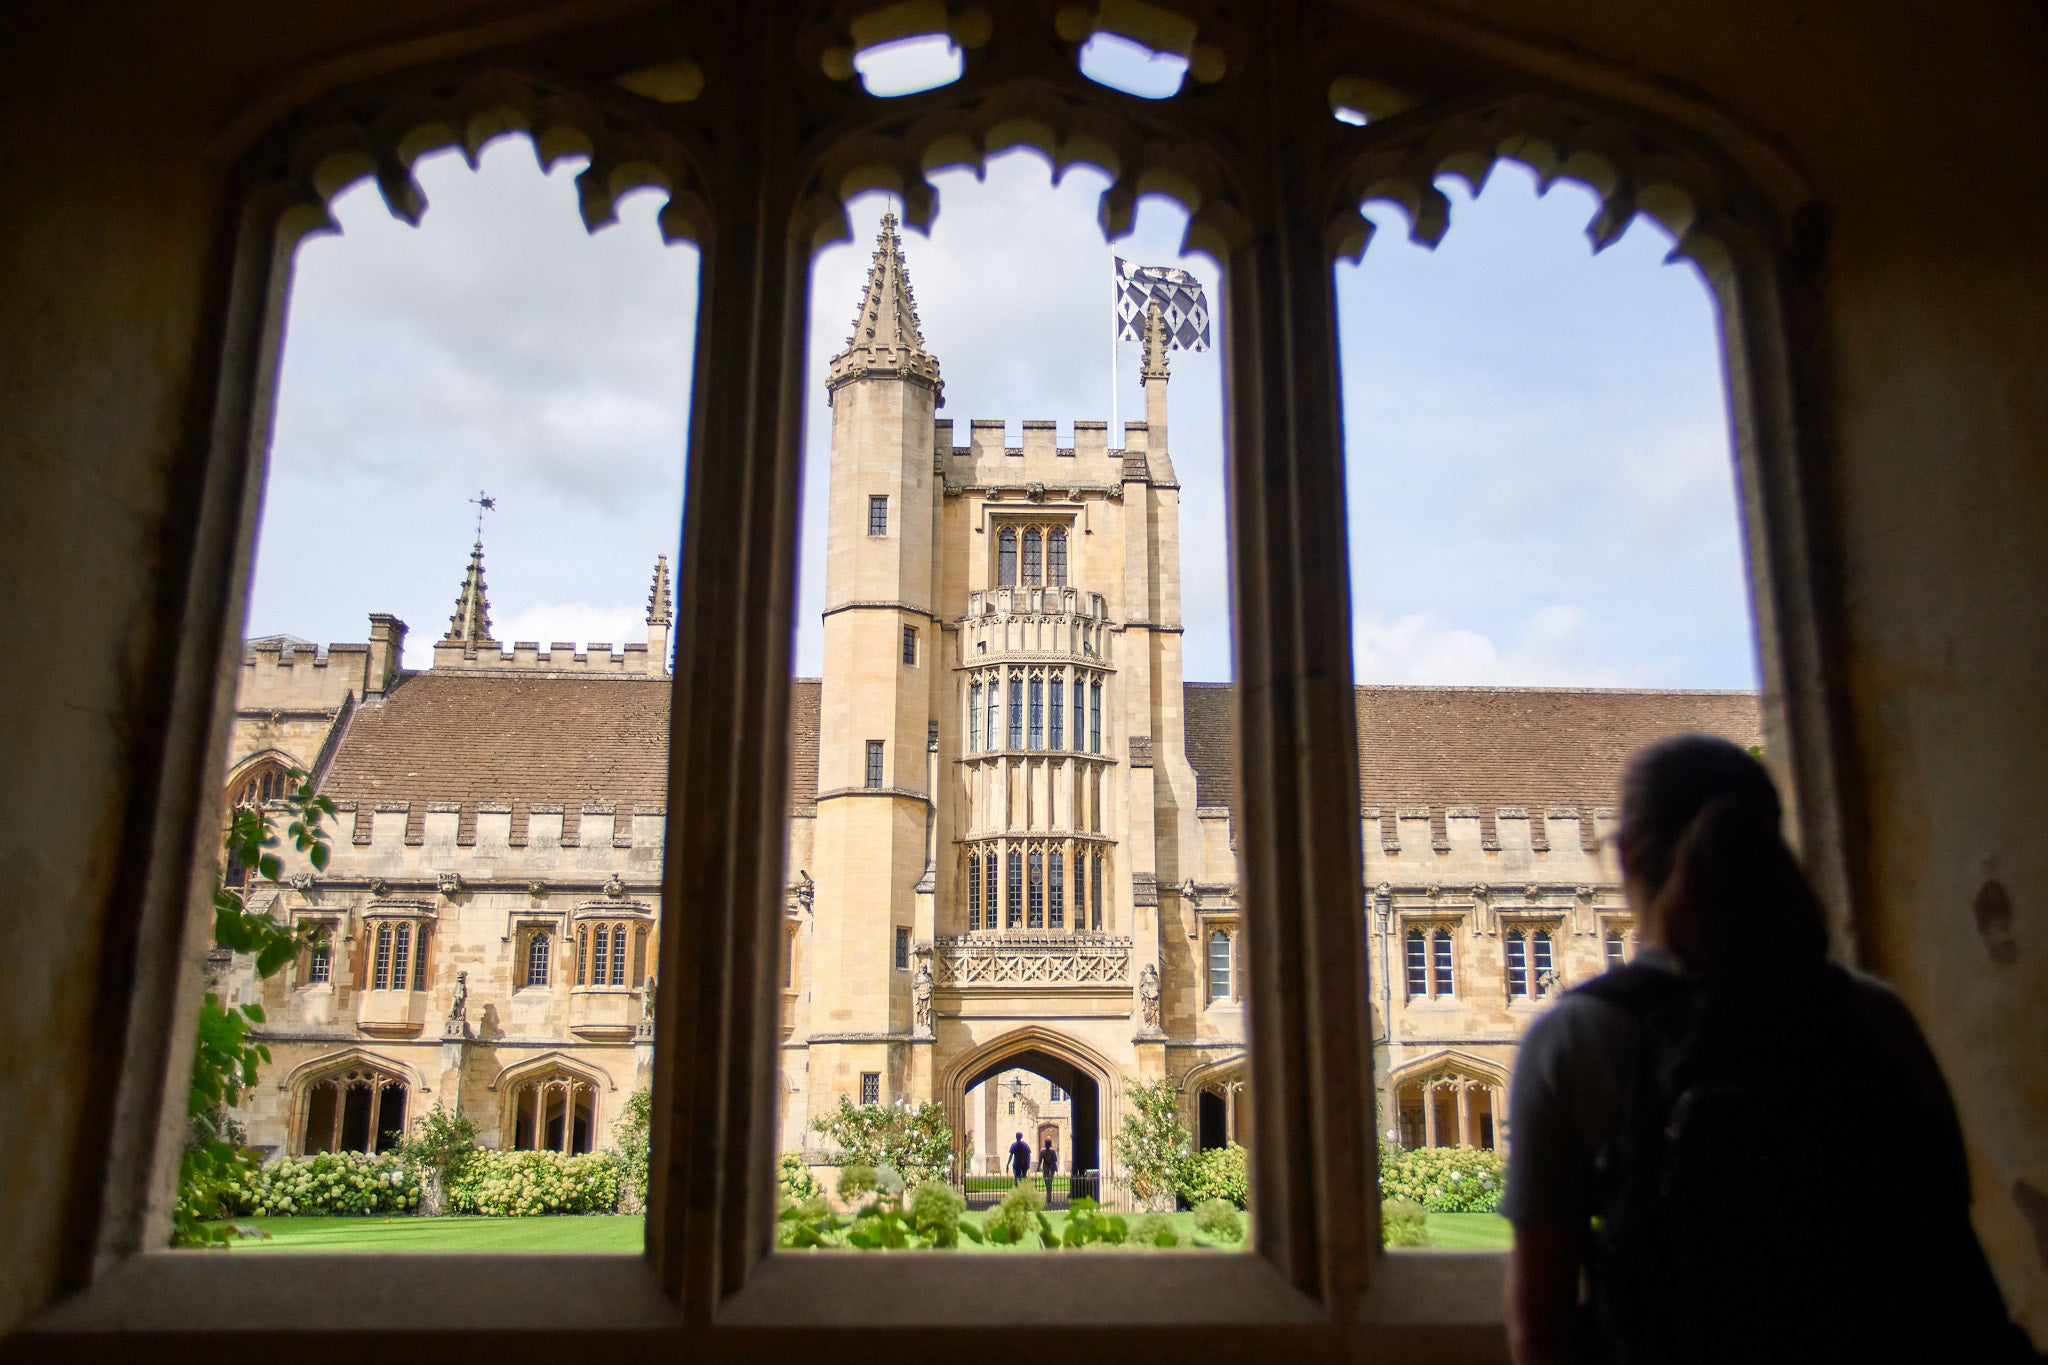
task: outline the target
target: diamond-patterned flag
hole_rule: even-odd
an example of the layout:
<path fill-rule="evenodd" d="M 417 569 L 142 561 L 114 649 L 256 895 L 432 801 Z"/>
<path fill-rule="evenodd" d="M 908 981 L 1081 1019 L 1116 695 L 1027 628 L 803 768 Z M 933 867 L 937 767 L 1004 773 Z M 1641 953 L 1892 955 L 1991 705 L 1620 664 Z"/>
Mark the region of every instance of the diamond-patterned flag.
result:
<path fill-rule="evenodd" d="M 1154 299 L 1161 307 L 1168 330 L 1169 348 L 1203 352 L 1210 347 L 1210 314 L 1205 292 L 1199 279 L 1190 272 L 1173 267 L 1139 266 L 1115 257 L 1117 339 L 1121 341 L 1143 341 L 1144 317 Z"/>

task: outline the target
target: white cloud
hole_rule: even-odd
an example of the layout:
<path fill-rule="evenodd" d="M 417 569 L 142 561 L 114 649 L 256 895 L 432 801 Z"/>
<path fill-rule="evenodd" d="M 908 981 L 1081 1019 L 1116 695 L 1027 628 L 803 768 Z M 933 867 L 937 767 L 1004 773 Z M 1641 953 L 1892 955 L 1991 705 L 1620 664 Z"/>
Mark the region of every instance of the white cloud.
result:
<path fill-rule="evenodd" d="M 1593 633 L 1586 612 L 1575 606 L 1549 603 L 1523 620 L 1514 640 L 1505 649 L 1479 631 L 1453 625 L 1431 610 L 1390 618 L 1374 613 L 1353 620 L 1356 680 L 1363 683 L 1434 685 L 1560 686 L 1643 686 L 1644 670 L 1612 667 L 1595 658 Z"/>

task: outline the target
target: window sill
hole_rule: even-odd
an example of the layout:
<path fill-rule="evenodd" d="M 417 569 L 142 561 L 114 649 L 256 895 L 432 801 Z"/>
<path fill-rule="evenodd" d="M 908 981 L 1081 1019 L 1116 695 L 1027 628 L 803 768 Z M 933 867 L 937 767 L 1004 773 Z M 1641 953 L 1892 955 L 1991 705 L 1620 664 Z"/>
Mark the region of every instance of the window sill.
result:
<path fill-rule="evenodd" d="M 48 1309 L 0 1352 L 9 1361 L 71 1361 L 90 1355 L 203 1360 L 224 1348 L 241 1351 L 257 1336 L 290 1339 L 303 1357 L 343 1359 L 359 1348 L 447 1351 L 450 1332 L 584 1353 L 624 1346 L 641 1358 L 757 1359 L 767 1330 L 789 1352 L 867 1346 L 902 1355 L 905 1329 L 941 1329 L 974 1346 L 1063 1342 L 1065 1330 L 1084 1326 L 1129 1361 L 1173 1361 L 1218 1348 L 1297 1358 L 1367 1354 L 1411 1361 L 1507 1361 L 1499 1310 L 1506 1258 L 1499 1252 L 1399 1251 L 1378 1258 L 1371 1292 L 1349 1323 L 1338 1323 L 1256 1253 L 1048 1255 L 1005 1262 L 998 1276 L 985 1258 L 934 1253 L 777 1253 L 753 1268 L 744 1287 L 716 1309 L 714 1326 L 687 1326 L 642 1257 L 630 1254 L 468 1256 L 426 1254 L 383 1256 L 153 1252 L 111 1266 L 94 1286 Z M 890 1334 L 864 1343 L 848 1331 Z"/>

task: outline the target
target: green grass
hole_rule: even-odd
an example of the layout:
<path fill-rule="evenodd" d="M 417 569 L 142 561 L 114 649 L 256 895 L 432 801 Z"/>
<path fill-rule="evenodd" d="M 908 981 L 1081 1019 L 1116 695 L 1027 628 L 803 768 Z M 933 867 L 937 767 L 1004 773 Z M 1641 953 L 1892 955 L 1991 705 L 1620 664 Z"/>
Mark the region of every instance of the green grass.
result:
<path fill-rule="evenodd" d="M 234 1220 L 239 1224 L 253 1224 L 269 1234 L 269 1240 L 238 1239 L 230 1245 L 244 1252 L 546 1252 L 550 1253 L 639 1252 L 644 1246 L 644 1217 L 620 1215 L 566 1215 L 523 1218 L 374 1216 L 268 1216 Z"/>
<path fill-rule="evenodd" d="M 645 1239 L 643 1217 L 596 1215 L 522 1218 L 447 1217 L 272 1216 L 241 1219 L 271 1234 L 268 1240 L 246 1239 L 231 1244 L 243 1252 L 548 1252 L 552 1253 L 639 1252 Z M 1504 1250 L 1512 1244 L 1512 1225 L 1495 1214 L 1429 1214 L 1427 1225 L 1433 1250 Z M 1218 1249 L 1195 1239 L 1191 1212 L 1168 1215 L 1184 1241 L 1202 1249 Z M 962 1251 L 1013 1255 L 1040 1248 L 978 1245 L 963 1239 Z M 1056 1234 L 1064 1230 L 1065 1213 L 1048 1214 Z M 983 1215 L 970 1212 L 965 1219 L 979 1228 Z"/>
<path fill-rule="evenodd" d="M 1426 1230 L 1433 1250 L 1506 1250 L 1512 1245 L 1512 1224 L 1497 1214 L 1487 1213 L 1431 1213 L 1427 1215 Z"/>

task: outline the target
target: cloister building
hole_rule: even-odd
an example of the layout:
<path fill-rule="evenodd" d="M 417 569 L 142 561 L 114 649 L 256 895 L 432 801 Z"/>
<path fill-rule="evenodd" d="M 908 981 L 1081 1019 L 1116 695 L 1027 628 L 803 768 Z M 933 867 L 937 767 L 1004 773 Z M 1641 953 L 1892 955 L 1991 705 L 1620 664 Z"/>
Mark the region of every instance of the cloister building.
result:
<path fill-rule="evenodd" d="M 810 1121 L 839 1102 L 943 1101 L 969 1167 L 992 1170 L 1015 1131 L 1060 1145 L 1062 1169 L 1108 1169 L 1127 1082 L 1170 1078 L 1204 1147 L 1245 1134 L 1257 1086 L 1245 1075 L 1245 954 L 1257 951 L 1257 910 L 1240 896 L 1234 836 L 1230 686 L 1183 680 L 1177 475 L 1170 448 L 1165 329 L 1147 327 L 1144 421 L 1076 421 L 1067 447 L 1052 420 L 1026 421 L 1014 446 L 1000 421 L 943 420 L 940 361 L 925 346 L 894 218 L 885 219 L 847 346 L 831 361 L 832 448 L 822 677 L 795 686 L 784 931 L 780 1145 L 817 1149 Z M 377 1150 L 435 1104 L 470 1114 L 488 1146 L 584 1151 L 606 1146 L 626 1098 L 649 1082 L 664 829 L 671 591 L 666 560 L 655 565 L 645 639 L 618 647 L 495 640 L 479 540 L 429 669 L 403 668 L 404 623 L 373 614 L 366 645 L 253 640 L 241 661 L 227 792 L 233 802 L 273 799 L 284 768 L 306 768 L 339 810 L 332 861 L 321 873 L 295 862 L 282 889 L 251 888 L 259 904 L 316 929 L 315 945 L 276 978 L 235 977 L 238 996 L 263 1002 L 273 1059 L 242 1113 L 252 1141 L 272 1151 Z M 1641 743 L 1685 729 L 1761 742 L 1754 693 L 1373 686 L 1357 689 L 1374 1077 L 1381 1132 L 1404 1146 L 1504 1143 L 1504 1090 L 1519 1035 L 1552 996 L 1633 951 L 1616 869 L 1601 853 L 1621 763 Z"/>

